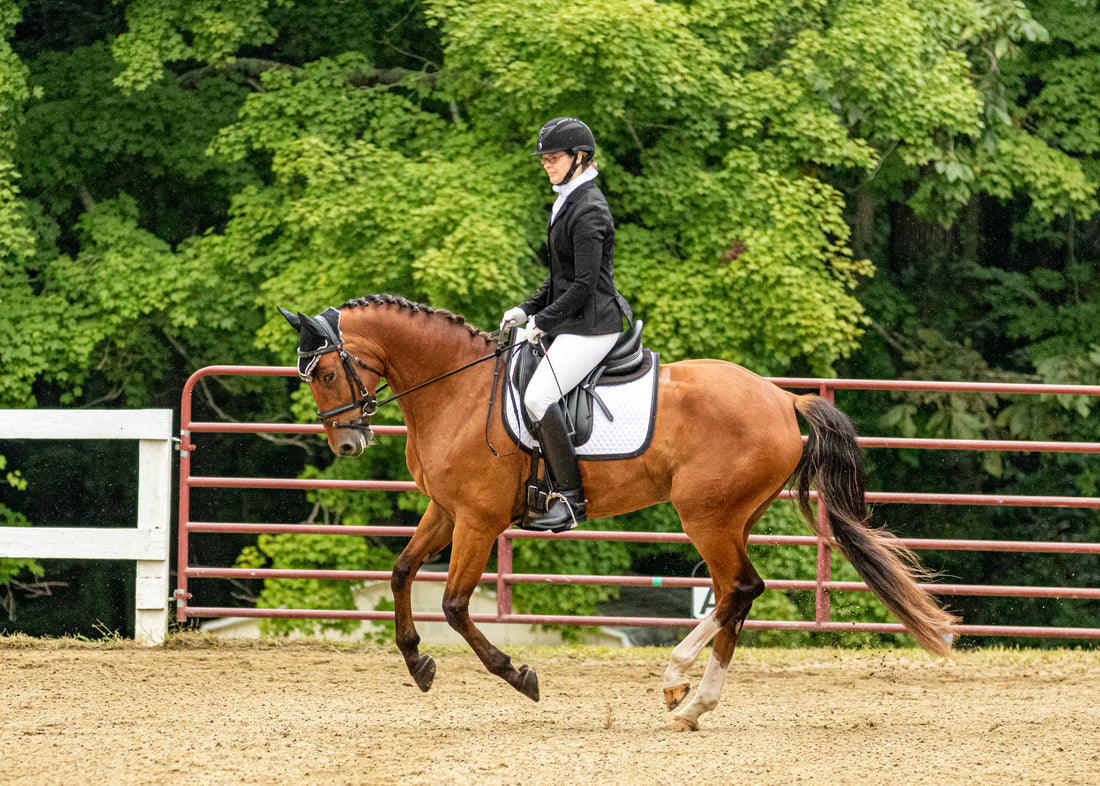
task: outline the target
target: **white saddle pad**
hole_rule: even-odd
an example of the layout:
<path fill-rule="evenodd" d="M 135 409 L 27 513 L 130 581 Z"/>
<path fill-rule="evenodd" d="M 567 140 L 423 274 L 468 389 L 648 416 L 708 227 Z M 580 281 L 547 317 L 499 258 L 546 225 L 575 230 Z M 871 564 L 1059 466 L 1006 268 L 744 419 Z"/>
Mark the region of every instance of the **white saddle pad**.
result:
<path fill-rule="evenodd" d="M 655 419 L 659 364 L 657 354 L 644 349 L 645 356 L 642 365 L 636 373 L 624 378 L 612 378 L 609 383 L 601 382 L 597 385 L 596 392 L 612 414 L 613 420 L 609 420 L 597 403 L 593 402 L 593 426 L 590 438 L 576 450 L 579 459 L 594 460 L 615 460 L 637 457 L 646 450 L 652 438 Z M 533 447 L 534 441 L 523 421 L 521 413 L 522 402 L 512 383 L 515 358 L 509 365 L 501 409 L 503 422 L 511 438 L 528 451 Z"/>

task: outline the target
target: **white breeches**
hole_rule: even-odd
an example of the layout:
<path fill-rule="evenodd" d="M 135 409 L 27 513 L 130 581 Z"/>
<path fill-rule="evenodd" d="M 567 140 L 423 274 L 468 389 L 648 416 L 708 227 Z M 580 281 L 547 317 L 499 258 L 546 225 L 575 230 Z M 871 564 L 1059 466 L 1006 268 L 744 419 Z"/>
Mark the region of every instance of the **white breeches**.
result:
<path fill-rule="evenodd" d="M 620 334 L 615 333 L 593 336 L 562 334 L 555 338 L 533 374 L 524 398 L 524 406 L 531 419 L 536 422 L 540 421 L 549 407 L 580 383 L 603 359 L 615 344 Z"/>

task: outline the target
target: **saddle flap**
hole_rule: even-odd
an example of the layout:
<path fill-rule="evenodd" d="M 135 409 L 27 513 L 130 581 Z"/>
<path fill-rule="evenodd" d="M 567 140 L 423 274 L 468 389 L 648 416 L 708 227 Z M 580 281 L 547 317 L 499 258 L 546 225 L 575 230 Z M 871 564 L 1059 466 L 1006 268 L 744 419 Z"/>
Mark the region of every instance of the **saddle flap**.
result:
<path fill-rule="evenodd" d="M 521 398 L 527 387 L 542 356 L 542 352 L 536 347 L 524 342 L 522 346 L 517 350 L 511 380 L 516 390 L 520 392 Z"/>
<path fill-rule="evenodd" d="M 593 392 L 583 383 L 565 397 L 564 404 L 566 411 L 571 417 L 574 430 L 573 437 L 573 443 L 575 447 L 585 444 L 591 436 L 594 419 L 592 403 Z"/>

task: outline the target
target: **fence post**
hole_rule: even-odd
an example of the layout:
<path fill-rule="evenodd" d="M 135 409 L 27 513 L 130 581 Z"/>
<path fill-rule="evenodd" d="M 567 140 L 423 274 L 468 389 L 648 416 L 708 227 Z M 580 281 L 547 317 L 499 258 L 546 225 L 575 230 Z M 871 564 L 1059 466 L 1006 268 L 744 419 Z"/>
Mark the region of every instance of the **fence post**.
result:
<path fill-rule="evenodd" d="M 136 560 L 135 605 L 135 641 L 152 646 L 161 643 L 166 639 L 169 595 L 170 511 L 172 451 L 170 439 L 139 440 L 139 484 L 137 526 L 139 531 L 149 532 L 163 553 L 163 560 Z"/>
<path fill-rule="evenodd" d="M 815 623 L 821 625 L 829 622 L 831 618 L 831 598 L 825 584 L 831 580 L 831 572 L 832 556 L 828 538 L 831 534 L 825 502 L 819 492 L 817 498 L 816 511 L 818 527 L 817 554 L 815 576 L 816 583 L 815 596 Z M 824 380 L 819 387 L 819 395 L 831 404 L 835 404 L 833 392 Z"/>
<path fill-rule="evenodd" d="M 512 615 L 512 586 L 504 579 L 504 575 L 513 573 L 513 559 L 512 540 L 506 532 L 497 537 L 497 614 L 499 620 Z"/>

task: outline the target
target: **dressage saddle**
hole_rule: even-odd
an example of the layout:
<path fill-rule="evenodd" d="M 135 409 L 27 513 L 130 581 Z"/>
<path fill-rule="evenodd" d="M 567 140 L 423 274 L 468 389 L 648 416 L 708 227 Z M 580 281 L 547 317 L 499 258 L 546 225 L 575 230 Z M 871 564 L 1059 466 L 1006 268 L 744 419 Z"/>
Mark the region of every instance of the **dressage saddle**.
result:
<path fill-rule="evenodd" d="M 609 422 L 615 421 L 612 414 L 597 392 L 597 385 L 628 381 L 643 369 L 644 353 L 642 343 L 643 321 L 637 320 L 622 333 L 614 346 L 595 369 L 575 388 L 568 393 L 561 402 L 568 423 L 573 424 L 573 445 L 578 446 L 585 444 L 591 436 L 596 405 L 600 408 Z M 525 343 L 519 350 L 512 377 L 512 383 L 518 392 L 518 400 L 522 401 L 527 386 L 543 354 L 542 348 Z M 525 409 L 521 405 L 524 421 L 529 431 L 534 429 Z"/>

